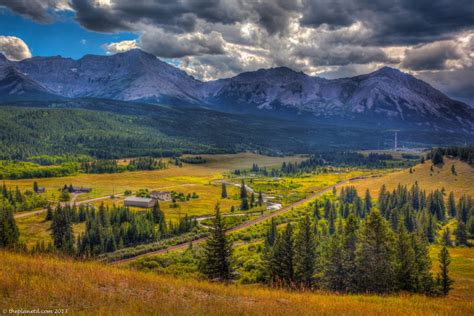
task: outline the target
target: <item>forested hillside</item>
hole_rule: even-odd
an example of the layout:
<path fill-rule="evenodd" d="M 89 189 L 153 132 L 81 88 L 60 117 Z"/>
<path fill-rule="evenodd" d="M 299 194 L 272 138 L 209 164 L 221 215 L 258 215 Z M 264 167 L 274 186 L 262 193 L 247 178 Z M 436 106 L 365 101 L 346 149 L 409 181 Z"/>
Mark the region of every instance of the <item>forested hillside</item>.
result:
<path fill-rule="evenodd" d="M 330 149 L 355 149 L 393 147 L 393 131 L 386 130 L 341 126 L 329 123 L 302 122 L 245 114 L 229 114 L 201 108 L 185 108 L 92 99 L 82 99 L 62 102 L 26 102 L 0 106 L 0 155 L 0 159 L 23 159 L 42 154 L 52 155 L 69 153 L 90 155 L 100 159 L 136 156 L 172 156 L 184 153 L 229 153 L 248 150 L 271 154 L 294 153 L 309 153 Z M 407 130 L 399 132 L 399 142 L 411 146 L 419 146 L 461 143 L 468 141 L 463 135 L 437 132 L 415 132 Z"/>

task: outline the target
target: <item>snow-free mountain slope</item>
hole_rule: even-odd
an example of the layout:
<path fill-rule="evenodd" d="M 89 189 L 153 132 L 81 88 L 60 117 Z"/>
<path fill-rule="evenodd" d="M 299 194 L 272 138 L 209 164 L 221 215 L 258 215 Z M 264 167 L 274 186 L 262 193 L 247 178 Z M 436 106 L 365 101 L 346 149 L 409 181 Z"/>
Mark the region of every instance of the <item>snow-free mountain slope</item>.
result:
<path fill-rule="evenodd" d="M 8 63 L 0 63 L 0 95 L 2 99 L 6 101 L 27 100 L 35 100 L 39 99 L 44 100 L 61 99 L 62 97 L 53 94 L 53 92 L 23 74 L 13 66 Z"/>
<path fill-rule="evenodd" d="M 106 56 L 87 55 L 77 61 L 68 58 L 56 57 L 35 57 L 19 62 L 16 67 L 33 79 L 43 83 L 55 93 L 71 98 L 82 97 L 93 97 L 128 101 L 143 100 L 148 100 L 156 102 L 161 102 L 173 99 L 190 102 L 198 102 L 199 90 L 202 83 L 189 76 L 184 72 L 158 59 L 154 56 L 139 50 L 133 50 L 129 52 Z"/>
<path fill-rule="evenodd" d="M 384 67 L 372 73 L 355 77 L 330 80 L 311 76 L 282 67 L 246 72 L 231 78 L 207 82 L 201 82 L 188 75 L 183 71 L 143 51 L 137 49 L 109 56 L 87 55 L 78 60 L 58 56 L 48 57 L 35 57 L 18 62 L 9 61 L 0 56 L 0 69 L 15 69 L 1 86 L 0 100 L 29 97 L 28 90 L 35 90 L 46 93 L 49 100 L 52 95 L 70 98 L 90 97 L 126 101 L 141 101 L 174 105 L 183 104 L 210 107 L 219 111 L 252 112 L 298 118 L 331 118 L 340 122 L 385 126 L 390 125 L 401 126 L 406 125 L 427 129 L 441 129 L 474 133 L 474 110 L 466 104 L 451 99 L 428 84 L 396 69 Z"/>

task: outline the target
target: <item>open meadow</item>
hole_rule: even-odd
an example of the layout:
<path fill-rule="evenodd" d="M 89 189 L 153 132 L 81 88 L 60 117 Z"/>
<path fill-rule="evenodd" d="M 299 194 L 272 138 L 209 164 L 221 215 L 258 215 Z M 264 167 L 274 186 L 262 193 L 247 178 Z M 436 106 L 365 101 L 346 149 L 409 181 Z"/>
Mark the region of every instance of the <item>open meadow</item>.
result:
<path fill-rule="evenodd" d="M 20 190 L 31 189 L 34 181 L 45 187 L 48 198 L 55 201 L 59 195 L 59 188 L 71 184 L 75 186 L 93 188 L 90 193 L 79 194 L 76 198 L 77 202 L 93 200 L 87 203 L 98 207 L 103 203 L 108 206 L 117 205 L 123 205 L 124 193 L 127 189 L 133 192 L 142 189 L 165 191 L 174 191 L 186 195 L 195 193 L 198 197 L 172 205 L 171 201 L 160 201 L 160 207 L 165 214 L 167 220 L 176 222 L 185 216 L 211 216 L 214 211 L 214 207 L 218 202 L 223 213 L 230 213 L 232 207 L 238 209 L 240 202 L 239 194 L 240 190 L 237 186 L 227 185 L 228 198 L 221 198 L 221 184 L 218 180 L 228 177 L 232 183 L 239 184 L 242 177 L 237 177 L 232 174 L 235 169 L 250 169 L 254 163 L 261 167 L 274 168 L 279 168 L 283 162 L 299 162 L 305 158 L 299 156 L 273 157 L 246 153 L 231 155 L 202 155 L 207 162 L 203 164 L 184 164 L 180 167 L 169 162 L 167 169 L 150 171 L 140 171 L 105 174 L 78 174 L 73 176 L 53 178 L 10 180 L 5 180 L 5 186 L 14 187 L 18 186 Z M 324 188 L 346 179 L 378 172 L 374 170 L 338 169 L 332 172 L 308 174 L 300 177 L 286 177 L 276 178 L 259 176 L 247 184 L 257 192 L 261 191 L 272 197 L 272 202 L 276 202 L 286 205 Z M 50 242 L 50 222 L 44 220 L 45 212 L 30 216 L 19 217 L 17 221 L 20 231 L 21 240 L 30 247 L 40 241 Z M 84 224 L 78 224 L 74 226 L 74 233 L 84 232 Z"/>
<path fill-rule="evenodd" d="M 95 314 L 144 315 L 149 314 L 172 315 L 330 315 L 338 314 L 357 315 L 472 315 L 474 311 L 473 289 L 474 253 L 472 249 L 457 249 L 452 251 L 453 256 L 452 275 L 455 281 L 455 289 L 445 298 L 432 298 L 420 295 L 401 294 L 385 296 L 363 295 L 342 295 L 319 292 L 306 292 L 301 293 L 267 288 L 262 286 L 226 285 L 202 281 L 177 279 L 172 277 L 114 268 L 91 262 L 79 262 L 68 259 L 53 258 L 46 256 L 30 256 L 5 252 L 0 252 L 0 308 L 15 308 L 67 309 L 70 314 Z"/>

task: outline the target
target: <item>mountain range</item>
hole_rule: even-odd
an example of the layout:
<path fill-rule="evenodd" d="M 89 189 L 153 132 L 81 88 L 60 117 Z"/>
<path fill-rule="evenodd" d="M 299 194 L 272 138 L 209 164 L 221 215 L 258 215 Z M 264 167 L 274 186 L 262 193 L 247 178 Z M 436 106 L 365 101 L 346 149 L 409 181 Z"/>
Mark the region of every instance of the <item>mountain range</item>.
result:
<path fill-rule="evenodd" d="M 78 60 L 58 56 L 48 57 L 35 57 L 16 62 L 8 60 L 0 53 L 0 102 L 9 102 L 31 100 L 40 101 L 88 98 L 106 99 L 133 102 L 166 104 L 176 106 L 189 106 L 205 108 L 223 112 L 252 113 L 257 115 L 290 117 L 296 120 L 334 121 L 344 124 L 357 124 L 384 127 L 405 127 L 428 130 L 443 130 L 474 134 L 474 110 L 468 105 L 450 98 L 423 81 L 396 69 L 385 67 L 371 73 L 354 77 L 329 80 L 282 67 L 246 72 L 231 78 L 205 82 L 197 80 L 183 71 L 143 51 L 136 49 L 108 56 L 87 55 Z"/>

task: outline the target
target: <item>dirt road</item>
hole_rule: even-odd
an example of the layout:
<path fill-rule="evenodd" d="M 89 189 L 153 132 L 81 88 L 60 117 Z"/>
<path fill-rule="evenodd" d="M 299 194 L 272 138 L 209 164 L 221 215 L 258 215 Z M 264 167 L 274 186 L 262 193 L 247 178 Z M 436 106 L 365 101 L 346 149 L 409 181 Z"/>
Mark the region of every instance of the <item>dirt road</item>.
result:
<path fill-rule="evenodd" d="M 79 195 L 80 194 L 74 194 L 72 198 L 69 202 L 70 205 L 76 204 L 77 205 L 85 204 L 98 201 L 105 200 L 110 198 L 110 195 L 81 201 L 76 201 L 76 200 Z M 14 216 L 15 219 L 31 216 L 45 212 L 46 212 L 46 208 L 43 209 L 34 211 L 17 213 Z M 124 195 L 122 194 L 117 194 L 114 196 L 118 197 Z"/>
<path fill-rule="evenodd" d="M 344 180 L 317 192 L 312 194 L 307 197 L 271 213 L 269 213 L 255 219 L 245 222 L 234 227 L 226 232 L 228 234 L 244 229 L 256 224 L 272 218 L 288 211 L 320 196 L 327 192 L 331 191 L 334 187 L 338 187 L 352 182 L 358 181 L 366 177 L 360 177 L 358 178 Z M 157 255 L 169 252 L 170 251 L 186 249 L 190 244 L 186 242 L 180 244 L 163 249 L 120 260 L 115 261 L 109 263 L 112 265 L 119 265 L 128 263 L 140 258 L 151 255 Z M 206 239 L 206 237 L 202 237 L 191 242 L 195 245 L 204 242 Z"/>

